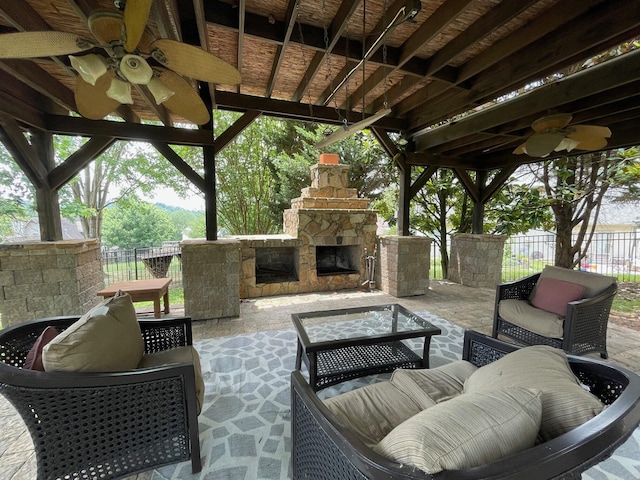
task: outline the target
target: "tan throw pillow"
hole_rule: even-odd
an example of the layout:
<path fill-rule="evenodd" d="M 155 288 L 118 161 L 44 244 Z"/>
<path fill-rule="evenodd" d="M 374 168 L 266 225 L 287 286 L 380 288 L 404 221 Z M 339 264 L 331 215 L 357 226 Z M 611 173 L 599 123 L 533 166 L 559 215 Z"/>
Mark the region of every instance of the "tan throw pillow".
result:
<path fill-rule="evenodd" d="M 466 379 L 478 368 L 471 363 L 463 360 L 459 360 L 431 369 L 401 369 L 395 370 L 390 379 L 391 384 L 407 395 L 422 409 L 430 408 L 440 402 L 448 400 L 462 393 Z"/>
<path fill-rule="evenodd" d="M 374 447 L 375 451 L 398 462 L 412 465 L 430 474 L 434 474 L 444 470 L 472 469 L 534 446 L 540 423 L 541 411 L 540 393 L 514 387 L 512 389 L 462 394 L 448 401 L 440 403 L 418 414 L 400 425 L 392 431 Z"/>
<path fill-rule="evenodd" d="M 406 395 L 397 389 L 388 381 L 384 381 L 346 392 L 324 401 L 325 405 L 337 418 L 342 425 L 359 436 L 362 441 L 369 445 L 374 445 L 394 428 L 422 410 Z"/>
<path fill-rule="evenodd" d="M 143 355 L 138 365 L 138 369 L 158 367 L 174 364 L 192 363 L 194 369 L 197 406 L 198 413 L 202 412 L 205 392 L 205 384 L 202 376 L 200 359 L 197 350 L 190 345 L 170 349 Z"/>
<path fill-rule="evenodd" d="M 103 372 L 114 372 L 135 369 L 141 359 L 144 349 L 144 343 L 131 299 L 128 294 L 119 293 L 115 296 L 104 300 L 55 338 L 43 348 L 43 363 L 46 371 Z"/>
<path fill-rule="evenodd" d="M 467 379 L 464 388 L 465 393 L 481 392 L 518 387 L 540 391 L 542 402 L 542 418 L 540 432 L 540 441 L 548 441 L 581 425 L 601 412 L 604 406 L 598 398 L 585 390 L 571 370 L 565 353 L 560 349 L 537 345 L 523 348 L 506 355 L 500 359 L 480 368 Z"/>

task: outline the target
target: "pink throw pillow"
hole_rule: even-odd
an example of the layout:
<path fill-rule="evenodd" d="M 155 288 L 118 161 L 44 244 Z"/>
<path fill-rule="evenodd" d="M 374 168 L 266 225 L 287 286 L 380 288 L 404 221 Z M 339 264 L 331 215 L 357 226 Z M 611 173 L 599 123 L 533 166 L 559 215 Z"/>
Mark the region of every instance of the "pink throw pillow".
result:
<path fill-rule="evenodd" d="M 44 368 L 42 360 L 42 349 L 59 334 L 58 330 L 54 327 L 48 326 L 36 340 L 26 357 L 23 368 L 34 370 L 44 371 Z"/>
<path fill-rule="evenodd" d="M 541 278 L 537 284 L 534 296 L 531 300 L 531 305 L 535 307 L 555 314 L 562 317 L 566 316 L 567 304 L 583 298 L 585 290 L 584 286 L 551 278 Z"/>

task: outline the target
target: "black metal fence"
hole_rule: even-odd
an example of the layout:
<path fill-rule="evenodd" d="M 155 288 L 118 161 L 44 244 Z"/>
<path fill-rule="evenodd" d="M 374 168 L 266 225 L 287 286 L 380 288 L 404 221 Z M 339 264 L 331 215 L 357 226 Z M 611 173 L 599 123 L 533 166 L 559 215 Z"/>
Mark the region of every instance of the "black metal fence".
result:
<path fill-rule="evenodd" d="M 619 281 L 632 282 L 640 282 L 640 231 L 628 232 L 599 232 L 595 234 L 587 252 L 587 256 L 578 267 L 582 270 L 600 273 L 617 277 Z M 541 235 L 524 235 L 510 237 L 506 242 L 503 261 L 503 281 L 520 278 L 531 273 L 541 271 L 545 264 L 553 264 L 555 258 L 556 238 L 554 234 L 545 234 Z"/>
<path fill-rule="evenodd" d="M 168 242 L 161 247 L 138 248 L 130 250 L 111 250 L 103 249 L 102 256 L 106 285 L 119 281 L 168 277 L 172 278 L 172 287 L 182 287 L 182 270 L 180 246 L 178 242 Z M 580 269 L 615 276 L 621 281 L 632 282 L 640 282 L 640 230 L 630 232 L 604 232 L 596 234 L 590 246 L 588 256 L 580 265 Z M 510 237 L 505 244 L 502 273 L 502 281 L 514 280 L 542 270 L 546 264 L 554 264 L 555 252 L 555 234 L 543 234 L 541 235 L 523 235 Z M 441 279 L 440 256 L 437 246 L 434 241 L 431 251 L 431 275 L 433 279 Z"/>
<path fill-rule="evenodd" d="M 120 281 L 159 278 L 168 277 L 172 278 L 171 288 L 182 286 L 182 275 L 181 252 L 179 243 L 167 242 L 161 247 L 155 247 L 137 248 L 129 250 L 118 250 L 102 249 L 102 256 L 103 268 L 105 275 L 105 286 Z"/>

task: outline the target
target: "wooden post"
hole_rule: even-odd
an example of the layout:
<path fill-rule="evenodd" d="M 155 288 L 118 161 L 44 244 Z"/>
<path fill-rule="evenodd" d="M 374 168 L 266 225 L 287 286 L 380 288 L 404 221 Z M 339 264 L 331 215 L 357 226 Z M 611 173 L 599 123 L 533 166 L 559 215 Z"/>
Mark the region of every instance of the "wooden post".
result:
<path fill-rule="evenodd" d="M 400 155 L 395 157 L 399 168 L 399 200 L 397 226 L 397 234 L 400 236 L 410 236 L 409 221 L 409 215 L 411 196 L 410 197 L 411 183 L 411 165 L 407 164 L 403 157 Z"/>
<path fill-rule="evenodd" d="M 484 208 L 486 200 L 484 198 L 484 193 L 487 176 L 487 172 L 484 170 L 476 171 L 476 186 L 478 194 L 478 199 L 474 199 L 474 205 L 472 215 L 472 234 L 483 234 L 484 222 Z"/>
<path fill-rule="evenodd" d="M 206 240 L 214 241 L 217 240 L 217 211 L 216 188 L 215 149 L 213 143 L 215 138 L 211 138 L 211 145 L 207 145 L 203 146 L 204 165 L 204 185 L 205 207 Z M 202 127 L 213 132 L 214 128 L 213 109 L 213 104 L 208 85 L 204 83 L 200 83 L 200 94 L 211 115 L 210 121 Z"/>
<path fill-rule="evenodd" d="M 38 213 L 40 232 L 40 239 L 43 241 L 58 241 L 63 239 L 59 202 L 59 198 L 57 189 L 51 187 L 50 183 L 47 181 L 41 183 L 41 185 L 35 189 L 37 213 Z M 48 132 L 33 130 L 31 137 L 31 144 L 39 160 L 49 173 L 55 168 L 55 159 L 53 141 L 53 135 Z"/>

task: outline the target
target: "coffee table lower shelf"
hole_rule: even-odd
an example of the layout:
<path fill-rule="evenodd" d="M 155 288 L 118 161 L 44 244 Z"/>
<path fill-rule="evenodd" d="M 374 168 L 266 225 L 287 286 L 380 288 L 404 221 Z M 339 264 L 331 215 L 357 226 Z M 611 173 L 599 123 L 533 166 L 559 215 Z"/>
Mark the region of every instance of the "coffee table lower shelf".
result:
<path fill-rule="evenodd" d="M 304 356 L 304 360 L 309 372 L 315 370 L 309 364 L 315 354 L 316 369 L 317 373 L 314 387 L 316 391 L 348 380 L 374 374 L 387 373 L 399 368 L 425 368 L 423 359 L 413 351 L 402 341 L 392 341 L 374 344 L 350 346 L 310 353 Z"/>

